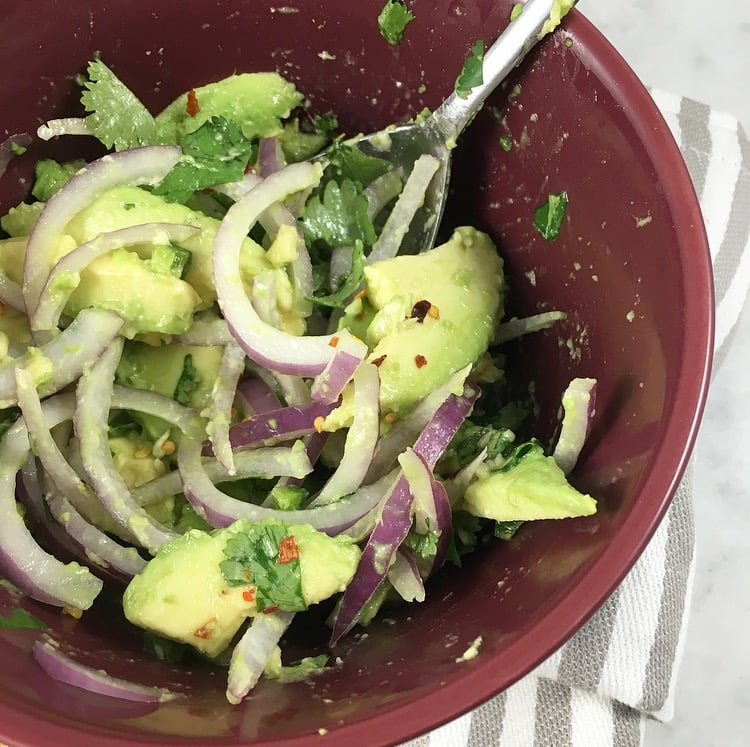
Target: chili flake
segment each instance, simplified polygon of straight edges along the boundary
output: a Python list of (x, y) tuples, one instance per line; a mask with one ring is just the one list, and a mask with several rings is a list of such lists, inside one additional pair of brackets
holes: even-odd
[(195, 91), (196, 90), (192, 89), (187, 93), (186, 112), (189, 116), (193, 117), (197, 115), (200, 109)]
[(251, 604), (255, 599), (255, 589), (247, 589), (242, 592), (242, 596), (245, 601)]
[(291, 535), (284, 538), (279, 545), (279, 557), (278, 562), (284, 564), (299, 558), (299, 551), (294, 536)]
[(272, 605), (274, 606), (270, 606), (263, 609), (263, 613), (266, 614), (271, 614), (279, 611), (281, 606), (277, 605)]
[(385, 353), (377, 358), (371, 361), (371, 363), (377, 367), (379, 367), (385, 360), (387, 356)]
[(427, 360), (423, 355), (419, 354), (415, 356), (415, 363), (417, 367), (421, 369), (423, 367), (427, 364)]
[(334, 335), (335, 336), (332, 336), (328, 343), (329, 346), (335, 348), (338, 346), (339, 341), (339, 337)]
[(212, 636), (212, 632), (209, 628), (204, 625), (194, 631), (193, 635), (198, 638), (206, 640), (210, 639)]

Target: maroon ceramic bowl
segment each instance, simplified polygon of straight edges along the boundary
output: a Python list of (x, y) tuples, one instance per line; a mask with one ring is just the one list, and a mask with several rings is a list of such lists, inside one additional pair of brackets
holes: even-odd
[[(241, 706), (231, 707), (224, 699), (224, 673), (205, 668), (167, 667), (140, 653), (140, 638), (123, 623), (120, 611), (102, 602), (78, 621), (29, 600), (21, 604), (47, 623), (57, 637), (89, 652), (88, 662), (130, 679), (173, 686), (187, 693), (185, 698), (156, 707), (120, 701), (78, 690), (47, 678), (28, 653), (36, 632), (0, 630), (0, 740), (11, 745), (106, 747), (133, 745), (336, 745), (397, 743), (447, 721), (509, 686), (559, 646), (593, 613), (630, 568), (663, 516), (689, 457), (705, 397), (712, 344), (712, 286), (710, 262), (698, 204), (677, 147), (645, 89), (615, 51), (585, 19), (573, 11), (562, 29), (544, 41), (512, 78), (513, 96), (499, 90), (463, 137), (455, 155), (452, 195), (444, 225), (472, 224), (491, 233), (506, 259), (513, 314), (563, 308), (567, 321), (508, 349), (508, 368), (514, 382), (525, 389), (532, 381), (539, 407), (535, 430), (544, 440), (552, 437), (563, 387), (573, 375), (599, 378), (598, 411), (592, 434), (572, 481), (599, 499), (599, 514), (587, 519), (527, 524), (511, 543), (496, 542), (465, 561), (464, 568), (446, 567), (430, 585), (427, 602), (392, 609), (362, 635), (349, 636), (334, 652), (343, 663), (307, 683), (263, 682)], [(479, 37), (492, 40), (507, 23), (511, 0), (441, 0), (411, 3), (417, 16), (398, 47), (380, 37), (375, 19), (384, 0), (308, 0), (280, 5), (246, 0), (3, 0), (0, 29), (0, 135), (33, 130), (46, 118), (79, 113), (75, 77), (97, 50), (154, 111), (184, 90), (237, 71), (278, 70), (299, 85), (317, 112), (336, 111), (348, 132), (369, 131), (434, 106), (450, 92), (468, 48)], [(35, 146), (13, 163), (0, 188), (2, 212), (26, 195), (33, 162), (43, 154), (69, 158), (82, 144), (69, 140)], [(559, 240), (547, 243), (532, 227), (531, 215), (548, 193), (567, 189), (571, 205)], [(326, 631), (322, 623), (290, 632), (289, 649), (315, 653), (325, 650)], [(458, 665), (455, 660), (479, 634), (484, 638), (478, 658)], [(15, 602), (0, 586), (0, 603), (6, 612)], [(497, 142), (509, 134), (516, 144), (508, 153)]]

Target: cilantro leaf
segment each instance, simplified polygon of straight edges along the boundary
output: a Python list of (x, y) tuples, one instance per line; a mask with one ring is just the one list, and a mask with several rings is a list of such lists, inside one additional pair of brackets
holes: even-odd
[(506, 541), (510, 540), (515, 534), (524, 522), (521, 520), (496, 522), (494, 532), (495, 537)]
[(482, 520), (463, 510), (456, 510), (453, 515), (453, 530), (450, 543), (447, 552), (447, 559), (459, 567), (461, 566), (461, 557), (475, 550), (479, 542), (479, 536), (484, 528), (485, 524)]
[(388, 0), (378, 16), (378, 23), (381, 34), (390, 44), (394, 45), (398, 44), (402, 41), (405, 29), (410, 22), (414, 20), (414, 15), (407, 7), (403, 0)]
[(568, 200), (567, 192), (564, 190), (557, 194), (553, 193), (549, 195), (547, 202), (540, 206), (536, 209), (533, 223), (536, 228), (547, 241), (552, 241), (558, 238), (567, 212)]
[(229, 585), (234, 586), (251, 583), (255, 589), (255, 598), (258, 610), (270, 609), (293, 612), (307, 609), (301, 586), (301, 565), (298, 557), (282, 563), (279, 559), (281, 541), (289, 537), (289, 527), (282, 521), (265, 521), (250, 525), (247, 529), (229, 538), (224, 549), (226, 559), (220, 563), (221, 572)]
[(483, 84), (483, 66), (485, 47), (484, 39), (479, 39), (474, 44), (465, 60), (461, 71), (455, 83), (455, 91), (458, 98), (467, 99), (473, 88)]
[(424, 534), (418, 533), (414, 527), (412, 527), (403, 542), (403, 546), (409, 549), (416, 555), (422, 558), (427, 559), (433, 558), (437, 554), (439, 534), (431, 530)]
[(14, 608), (7, 617), (0, 615), (0, 629), (28, 629), (30, 630), (46, 628), (47, 625), (23, 608)]
[(366, 245), (372, 245), (376, 238), (374, 227), (367, 213), (368, 202), (359, 185), (351, 180), (345, 178), (340, 184), (332, 180), (327, 182), (322, 192), (313, 195), (307, 202), (300, 221), (300, 225), (308, 243), (323, 242), (330, 248), (342, 246), (353, 246), (358, 239)]
[(154, 193), (163, 196), (167, 201), (184, 203), (196, 191), (226, 182), (239, 181), (243, 176), (252, 151), (252, 144), (242, 133), (238, 125), (222, 117), (213, 117), (202, 124), (198, 129), (183, 136), (180, 141), (183, 151), (181, 159), (154, 190)]
[(155, 143), (157, 138), (155, 119), (138, 98), (115, 74), (104, 62), (97, 58), (89, 62), (87, 70), (88, 78), (83, 84), (84, 90), (81, 96), (81, 101), (86, 111), (91, 113), (85, 118), (87, 123), (95, 135), (105, 146), (119, 151), (134, 147)]
[(189, 406), (192, 393), (197, 390), (200, 385), (202, 378), (193, 364), (192, 358), (192, 354), (186, 354), (183, 363), (183, 369), (174, 391), (173, 398), (180, 404), (184, 406)]
[(316, 114), (312, 116), (312, 125), (316, 133), (324, 136), (331, 141), (338, 135), (339, 129), (339, 125), (337, 115), (331, 111), (323, 114)]
[(348, 300), (360, 287), (364, 279), (364, 271), (366, 263), (362, 241), (356, 240), (352, 249), (352, 267), (350, 272), (343, 280), (335, 291), (327, 295), (314, 296), (310, 299), (315, 303), (325, 306), (335, 308), (344, 308), (347, 304)]
[(359, 148), (348, 145), (340, 141), (336, 141), (326, 152), (329, 162), (328, 170), (336, 180), (347, 179), (358, 183), (364, 187), (375, 179), (391, 170), (392, 164), (387, 160), (365, 154)]

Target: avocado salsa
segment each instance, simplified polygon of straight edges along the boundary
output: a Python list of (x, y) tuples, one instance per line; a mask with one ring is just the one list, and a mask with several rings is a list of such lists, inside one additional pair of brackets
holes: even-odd
[[(502, 390), (502, 351), (495, 341), (503, 316), (503, 262), (489, 236), (469, 226), (456, 226), (446, 242), (422, 254), (410, 254), (406, 241), (394, 257), (367, 261), (408, 175), (397, 174), (386, 160), (365, 155), (339, 133), (334, 114), (312, 115), (300, 91), (276, 73), (244, 73), (189, 91), (154, 116), (100, 59), (94, 59), (82, 83), (83, 118), (47, 122), (39, 136), (97, 137), (111, 152), (91, 163), (39, 161), (31, 197), (0, 218), (6, 238), (0, 239), (0, 398), (7, 430), (0, 444), (0, 469), (10, 476), (20, 469), (37, 488), (18, 492), (27, 521), (20, 520), (12, 494), (5, 496), (17, 517), (0, 540), (6, 555), (17, 553), (17, 537), (47, 521), (66, 531), (78, 552), (78, 562), (58, 562), (34, 543), (31, 564), (51, 563), (48, 580), (11, 565), (1, 572), (29, 596), (68, 609), (86, 610), (102, 588), (92, 566), (126, 581), (121, 610), (131, 624), (229, 667), (227, 698), (239, 703), (262, 675), (284, 677), (277, 646), (293, 617), (320, 603), (330, 605), (331, 644), (393, 601), (422, 601), (429, 577), (484, 542), (510, 538), (523, 522), (594, 514), (596, 501), (572, 487), (558, 463), (536, 440), (518, 441), (519, 407), (493, 401)], [(304, 674), (326, 664), (317, 658)]]

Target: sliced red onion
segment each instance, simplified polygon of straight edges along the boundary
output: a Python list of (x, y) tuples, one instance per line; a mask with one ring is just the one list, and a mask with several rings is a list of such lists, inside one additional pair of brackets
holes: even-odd
[(30, 373), (20, 368), (16, 372), (18, 403), (35, 452), (45, 470), (46, 476), (56, 485), (59, 492), (48, 498), (49, 508), (54, 518), (62, 525), (78, 546), (82, 548), (89, 560), (104, 567), (113, 567), (128, 577), (134, 575), (145, 567), (145, 562), (134, 548), (124, 548), (83, 518), (75, 507), (80, 494), (87, 493), (95, 499), (90, 489), (78, 476), (63, 457), (49, 429), (73, 416), (74, 401), (70, 396), (53, 405), (45, 404), (51, 417), (47, 418)]
[(175, 532), (161, 525), (134, 500), (129, 489), (114, 465), (107, 437), (109, 412), (112, 407), (114, 374), (122, 353), (123, 341), (120, 337), (102, 355), (86, 375), (79, 380), (76, 392), (77, 405), (74, 417), (74, 428), (80, 444), (81, 457), (90, 484), (103, 506), (118, 524), (130, 530), (140, 544), (153, 554), (165, 543), (178, 536)]
[(379, 380), (377, 366), (364, 362), (354, 373), (354, 414), (352, 424), (348, 431), (341, 460), (335, 471), (311, 503), (311, 507), (325, 505), (355, 491), (361, 485), (370, 464), (379, 433)]
[(33, 644), (32, 653), (38, 663), (50, 677), (78, 688), (116, 698), (144, 702), (164, 702), (178, 697), (175, 693), (163, 688), (151, 687), (114, 677), (108, 674), (104, 670), (91, 668), (76, 661), (63, 651), (60, 644), (49, 636), (43, 635)]
[(353, 579), (345, 590), (334, 618), (331, 639), (332, 646), (356, 624), (363, 609), (387, 575), (395, 558), (397, 550), (406, 537), (412, 525), (412, 513), (413, 497), (407, 481), (404, 476), (400, 475), (386, 497), (376, 523), (369, 536)]
[(313, 376), (321, 372), (335, 352), (330, 343), (334, 335), (314, 336), (295, 336), (274, 328), (261, 320), (246, 295), (238, 271), (241, 244), (249, 229), (269, 206), (296, 192), (317, 184), (321, 174), (321, 165), (304, 162), (291, 165), (272, 175), (252, 189), (230, 208), (218, 229), (214, 244), (214, 281), (220, 307), (232, 333), (251, 359), (273, 371), (304, 376)]
[(0, 302), (6, 306), (9, 306), (25, 314), (26, 309), (21, 286), (3, 273), (0, 273)]
[[(233, 449), (237, 451), (255, 448), (281, 442), (293, 440), (316, 431), (315, 424), (318, 418), (325, 418), (336, 406), (332, 404), (311, 403), (304, 405), (283, 407), (279, 409), (256, 414), (243, 421), (231, 425), (229, 431), (229, 439)], [(203, 451), (207, 455), (211, 454), (209, 446)]]
[(216, 379), (213, 386), (211, 402), (208, 409), (208, 417), (207, 430), (214, 454), (230, 475), (236, 473), (232, 448), (230, 441), (229, 434), (234, 398), (238, 382), (244, 372), (245, 356), (244, 350), (235, 342), (231, 342), (224, 347)]
[(59, 391), (80, 377), (82, 373), (96, 361), (117, 335), (123, 324), (122, 318), (114, 312), (97, 309), (84, 309), (65, 330), (34, 351), (29, 351), (17, 359), (11, 365), (0, 368), (0, 409), (16, 404), (15, 381), (15, 369), (27, 367), (34, 360), (46, 359), (49, 363), (49, 376), (38, 383), (38, 390), (41, 396), (46, 396)]
[(252, 287), (252, 304), (255, 311), (262, 322), (272, 327), (277, 329), (281, 327), (280, 316), (277, 304), (277, 283), (275, 271), (270, 270), (261, 272), (253, 278)]
[(375, 454), (364, 482), (369, 482), (388, 472), (396, 462), (397, 457), (406, 448), (413, 445), (427, 424), (433, 418), (440, 407), (452, 393), (463, 391), (464, 383), (471, 369), (470, 364), (454, 374), (419, 402), (406, 417), (396, 421), (392, 426), (387, 435), (381, 439), (377, 446)]
[[(187, 434), (182, 436), (178, 449), (178, 467), (181, 474), (184, 494), (193, 507), (211, 526), (218, 527), (228, 526), (238, 519), (244, 518), (255, 522), (270, 518), (282, 520), (292, 524), (308, 524), (332, 536), (343, 532), (352, 526), (377, 505), (382, 498), (384, 488), (383, 483), (376, 483), (360, 489), (343, 501), (312, 509), (282, 511), (237, 500), (220, 491), (211, 481), (203, 468), (201, 460), (201, 442), (199, 436)], [(304, 447), (301, 442), (297, 448), (300, 467), (298, 476), (305, 476), (311, 469)]]
[(188, 330), (176, 337), (176, 340), (182, 344), (190, 346), (220, 346), (235, 341), (224, 319), (217, 318), (208, 320), (195, 319)]
[[(237, 480), (249, 477), (273, 477), (290, 473), (299, 474), (300, 471), (294, 447), (277, 446), (234, 453), (235, 473), (230, 475), (224, 466), (215, 458), (202, 457), (202, 467), (213, 484)], [(158, 477), (132, 490), (132, 497), (142, 506), (157, 502), (167, 496), (171, 496), (183, 491), (179, 470), (174, 470)]]
[(35, 310), (45, 282), (51, 268), (59, 237), (73, 216), (92, 202), (101, 193), (116, 186), (132, 184), (157, 184), (181, 158), (181, 149), (176, 146), (146, 146), (106, 155), (92, 162), (76, 174), (47, 201), (36, 222), (28, 241), (25, 256), (23, 290), (27, 309), (31, 314)]
[(315, 378), (311, 387), (311, 395), (313, 400), (325, 403), (331, 403), (336, 401), (354, 375), (367, 353), (367, 346), (360, 340), (350, 335), (334, 336), (331, 341), (335, 348), (332, 356), (321, 373)]
[(119, 248), (146, 243), (178, 243), (185, 240), (200, 230), (196, 227), (167, 223), (150, 223), (126, 227), (118, 230), (99, 234), (93, 239), (75, 248), (59, 260), (51, 270), (40, 295), (39, 302), (30, 319), (32, 331), (42, 331), (51, 330), (56, 327), (65, 305), (80, 281), (80, 272), (97, 258)]
[(425, 598), (425, 592), (424, 583), (415, 559), (412, 553), (403, 548), (399, 548), (394, 561), (387, 574), (387, 578), (395, 590), (405, 602), (422, 602)]
[(552, 455), (555, 461), (565, 474), (570, 473), (577, 463), (579, 456), (589, 432), (595, 412), (596, 392), (597, 380), (592, 378), (574, 378), (563, 393), (562, 402), (564, 413), (560, 434)]
[(0, 145), (0, 176), (2, 176), (11, 160), (16, 154), (16, 149), (20, 148), (24, 149), (30, 145), (32, 141), (32, 137), (27, 133), (19, 133), (8, 136)]
[(252, 688), (256, 685), (282, 636), (292, 622), (295, 612), (280, 612), (256, 615), (247, 629), (233, 649), (230, 661), (226, 693), (227, 700), (234, 705), (239, 704)]
[(278, 137), (273, 136), (259, 139), (258, 152), (257, 170), (260, 176), (265, 177), (282, 169), (286, 164), (280, 142)]
[(18, 511), (15, 500), (16, 476), (27, 460), (29, 453), (28, 433), (24, 421), (19, 419), (7, 432), (0, 443), (0, 569), (2, 575), (31, 597), (39, 601), (57, 606), (84, 610), (89, 608), (103, 587), (103, 583), (86, 568), (74, 562), (64, 564), (41, 548), (33, 538)]
[(530, 333), (541, 331), (550, 327), (557, 322), (566, 319), (566, 314), (561, 311), (549, 311), (527, 317), (519, 318), (513, 318), (503, 322), (498, 327), (495, 334), (494, 343), (497, 344), (503, 343)]
[[(325, 432), (315, 432), (301, 438), (301, 440), (305, 447), (311, 465), (315, 465), (323, 450), (327, 441), (329, 434)], [(302, 484), (304, 478), (297, 478), (289, 476), (282, 476), (277, 483), (278, 486), (298, 486)], [(270, 493), (263, 502), (262, 506), (272, 506), (274, 502), (272, 494)]]
[(405, 236), (418, 209), (423, 205), (426, 192), (433, 177), (440, 166), (440, 161), (435, 157), (424, 153), (417, 159), (400, 195), (372, 249), (367, 259), (368, 265), (380, 260), (393, 258), (397, 255)]
[(74, 135), (93, 136), (93, 133), (88, 123), (86, 118), (71, 117), (69, 118), (61, 118), (50, 120), (40, 126), (37, 130), (37, 136), (42, 140), (46, 141), (58, 136), (69, 135)]
[(251, 376), (239, 382), (236, 394), (236, 402), (244, 417), (248, 417), (254, 414), (262, 413), (281, 408), (281, 404), (276, 393), (265, 380), (255, 376)]

